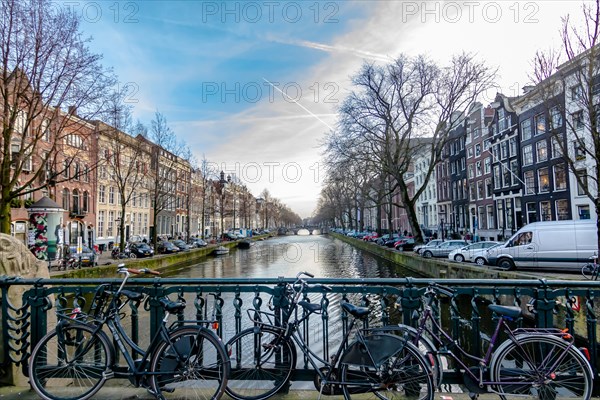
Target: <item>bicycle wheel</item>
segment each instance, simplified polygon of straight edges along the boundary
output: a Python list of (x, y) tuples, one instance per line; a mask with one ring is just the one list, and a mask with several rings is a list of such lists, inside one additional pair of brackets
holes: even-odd
[(150, 365), (151, 378), (150, 383), (153, 390), (168, 399), (171, 393), (178, 399), (219, 399), (224, 392), (229, 374), (229, 363), (224, 346), (220, 340), (209, 332), (197, 327), (183, 327), (172, 332), (169, 336), (169, 341), (160, 343), (153, 355)]
[[(364, 338), (367, 345), (368, 351), (361, 342), (349, 347), (342, 357), (341, 372), (342, 391), (346, 400), (350, 400), (353, 394), (361, 399), (378, 399), (385, 400), (409, 398), (423, 400), (433, 400), (435, 390), (433, 376), (430, 366), (417, 347), (395, 336), (375, 334)], [(367, 355), (368, 352), (374, 358), (379, 358), (373, 354), (379, 353), (383, 360), (368, 366), (369, 362), (357, 362), (361, 360), (370, 359)], [(348, 355), (351, 351), (356, 351), (361, 354)], [(379, 342), (383, 345), (374, 345)], [(385, 357), (383, 352), (388, 353)]]
[(293, 342), (287, 341), (277, 344), (281, 339), (282, 331), (268, 327), (248, 328), (234, 336), (226, 345), (231, 362), (231, 375), (226, 390), (228, 395), (239, 400), (260, 400), (268, 398), (277, 392), (288, 383), (292, 371), (296, 364), (296, 351)]
[(598, 268), (597, 268), (592, 264), (586, 264), (586, 265), (582, 267), (581, 272), (584, 278), (591, 280), (597, 280), (598, 278)]
[(398, 325), (391, 325), (379, 328), (372, 329), (371, 332), (381, 332), (393, 334), (407, 339), (418, 348), (421, 353), (425, 358), (432, 371), (433, 375), (434, 384), (436, 388), (440, 387), (443, 379), (443, 364), (436, 347), (432, 341), (427, 336), (421, 335), (419, 337), (417, 329), (411, 326), (400, 324)]
[(498, 349), (493, 356), (491, 367), (492, 380), (500, 383), (495, 388), (504, 399), (510, 394), (518, 395), (521, 399), (525, 396), (542, 400), (555, 400), (573, 398), (588, 400), (591, 396), (592, 384), (591, 368), (581, 353), (573, 347), (568, 348), (569, 343), (558, 337), (547, 335), (518, 336), (516, 343), (510, 340), (505, 341)]
[(105, 381), (104, 372), (110, 369), (113, 361), (113, 349), (111, 344), (104, 334), (98, 333), (94, 334), (95, 327), (81, 324), (67, 324), (43, 337), (34, 349), (30, 358), (28, 367), (30, 383), (35, 392), (44, 400), (66, 400), (73, 399), (84, 400), (90, 398), (101, 388)]

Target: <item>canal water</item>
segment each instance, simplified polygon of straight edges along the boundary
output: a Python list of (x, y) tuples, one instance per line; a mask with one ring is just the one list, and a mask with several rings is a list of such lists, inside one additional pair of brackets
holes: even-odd
[(206, 260), (190, 267), (171, 272), (168, 277), (217, 278), (252, 278), (295, 277), (298, 272), (305, 271), (322, 278), (390, 278), (410, 276), (419, 277), (412, 272), (401, 268), (394, 264), (377, 258), (367, 253), (360, 251), (348, 244), (325, 235), (314, 235), (299, 236), (279, 236), (258, 242), (248, 250), (233, 250), (227, 255), (207, 258)]

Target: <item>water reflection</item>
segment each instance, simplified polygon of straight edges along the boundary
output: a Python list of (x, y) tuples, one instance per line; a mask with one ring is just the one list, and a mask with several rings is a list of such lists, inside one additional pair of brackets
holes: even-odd
[(227, 255), (207, 258), (204, 262), (174, 272), (168, 275), (172, 277), (217, 278), (269, 278), (281, 276), (288, 277), (293, 277), (300, 271), (308, 271), (317, 277), (334, 278), (386, 278), (412, 276), (418, 276), (411, 272), (398, 267), (394, 264), (377, 258), (369, 254), (356, 249), (345, 243), (327, 236), (282, 236), (259, 242), (247, 250), (234, 249)]

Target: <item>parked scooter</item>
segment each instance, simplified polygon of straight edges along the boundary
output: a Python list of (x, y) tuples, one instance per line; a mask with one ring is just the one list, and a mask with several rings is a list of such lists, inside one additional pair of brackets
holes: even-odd
[(131, 253), (128, 247), (126, 246), (125, 250), (121, 252), (118, 246), (114, 246), (111, 252), (111, 257), (114, 259), (125, 259), (130, 258)]

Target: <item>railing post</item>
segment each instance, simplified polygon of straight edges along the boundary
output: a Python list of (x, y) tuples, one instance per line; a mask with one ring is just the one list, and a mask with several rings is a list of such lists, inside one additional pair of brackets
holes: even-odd
[(535, 302), (536, 316), (536, 326), (540, 328), (553, 328), (553, 314), (555, 306), (555, 300), (551, 293), (552, 291), (545, 286), (536, 290), (536, 294), (537, 294)]
[(403, 324), (412, 326), (416, 326), (417, 321), (413, 319), (413, 315), (419, 308), (421, 304), (421, 300), (418, 288), (410, 287), (406, 287), (402, 292), (402, 296), (400, 302), (402, 308), (403, 318)]
[(597, 335), (596, 331), (597, 327), (597, 319), (594, 310), (594, 306), (595, 290), (588, 290), (586, 297), (586, 321), (588, 338), (588, 342), (591, 360), (589, 361), (596, 373), (597, 371), (598, 346), (597, 343)]
[(162, 319), (164, 315), (164, 311), (158, 299), (165, 296), (164, 289), (160, 283), (157, 279), (153, 285), (149, 290), (148, 295), (150, 299), (148, 303), (149, 305), (150, 319), (150, 336), (151, 338), (155, 336), (159, 328)]

